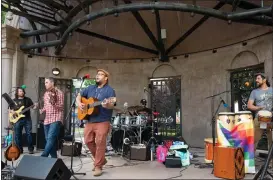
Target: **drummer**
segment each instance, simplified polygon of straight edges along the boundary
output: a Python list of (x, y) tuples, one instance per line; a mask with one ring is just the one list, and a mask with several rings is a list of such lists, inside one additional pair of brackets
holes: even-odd
[[(255, 73), (256, 83), (258, 88), (252, 91), (249, 98), (248, 103), (248, 109), (255, 112), (255, 117), (254, 121), (255, 127), (255, 138), (254, 136), (255, 149), (259, 149), (259, 147), (257, 147), (258, 143), (261, 138), (264, 131), (264, 130), (260, 128), (260, 124), (258, 121), (258, 112), (261, 110), (266, 110), (272, 112), (272, 104), (273, 98), (272, 93), (273, 95), (272, 89), (265, 74), (263, 73), (257, 73), (256, 75)], [(267, 136), (269, 149), (271, 147), (272, 141), (272, 132), (267, 129)]]

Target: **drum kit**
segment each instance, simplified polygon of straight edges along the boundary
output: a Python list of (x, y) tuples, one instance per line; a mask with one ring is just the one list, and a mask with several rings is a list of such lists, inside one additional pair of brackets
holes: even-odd
[(129, 145), (138, 144), (142, 144), (149, 145), (153, 140), (153, 143), (158, 143), (154, 136), (156, 135), (157, 130), (154, 126), (154, 122), (152, 110), (143, 106), (132, 106), (127, 108), (124, 112), (119, 111), (113, 119), (111, 125), (112, 127), (111, 140), (110, 142), (112, 147), (117, 153), (121, 153), (123, 155), (127, 153)]

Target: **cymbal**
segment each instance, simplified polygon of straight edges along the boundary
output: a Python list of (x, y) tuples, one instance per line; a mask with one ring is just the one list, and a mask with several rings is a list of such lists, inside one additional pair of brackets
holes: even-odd
[(114, 107), (113, 110), (120, 114), (124, 114), (124, 110)]
[(126, 109), (129, 111), (137, 111), (143, 108), (142, 106), (131, 106)]
[(153, 113), (152, 112), (152, 109), (144, 107), (140, 108), (142, 109), (137, 110), (137, 113), (144, 112), (145, 112), (149, 114)]

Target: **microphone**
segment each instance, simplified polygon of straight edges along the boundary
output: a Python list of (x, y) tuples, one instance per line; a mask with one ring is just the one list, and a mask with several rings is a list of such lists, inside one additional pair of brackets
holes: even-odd
[(22, 86), (11, 87), (14, 88), (19, 88), (26, 89), (27, 86), (26, 85), (22, 85)]
[(82, 80), (89, 79), (91, 77), (89, 76), (91, 75), (87, 74), (82, 77), (81, 78)]
[(146, 87), (144, 87), (144, 94), (146, 91)]
[(220, 96), (221, 101), (223, 102), (223, 106), (226, 108), (230, 107), (229, 106)]

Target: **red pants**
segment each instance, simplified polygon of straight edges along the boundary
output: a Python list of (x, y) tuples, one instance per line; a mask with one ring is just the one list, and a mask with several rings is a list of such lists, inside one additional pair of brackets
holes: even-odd
[(102, 168), (103, 165), (105, 161), (105, 156), (106, 144), (108, 133), (110, 129), (110, 122), (108, 121), (109, 122), (93, 123), (87, 123), (85, 126), (84, 133), (84, 137), (85, 143), (88, 147), (92, 154), (92, 155), (95, 159), (95, 160), (94, 164), (95, 168)]

